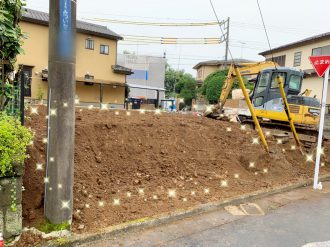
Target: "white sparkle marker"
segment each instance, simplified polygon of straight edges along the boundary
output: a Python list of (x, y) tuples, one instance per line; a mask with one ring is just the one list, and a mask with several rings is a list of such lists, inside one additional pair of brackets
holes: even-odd
[(313, 162), (313, 155), (306, 155), (306, 161), (309, 162)]
[(31, 114), (38, 114), (38, 108), (34, 107), (32, 107), (31, 110)]
[(113, 205), (118, 206), (120, 205), (120, 199), (114, 199), (113, 201)]
[(213, 111), (213, 106), (207, 106), (206, 108), (206, 112), (210, 113), (211, 112)]
[(50, 116), (56, 116), (57, 114), (57, 110), (55, 109), (50, 109)]
[(43, 164), (36, 164), (36, 170), (43, 170)]
[(222, 180), (221, 183), (221, 187), (228, 187), (228, 181), (226, 180)]
[(138, 191), (138, 192), (140, 195), (144, 195), (144, 189), (143, 188), (139, 188)]
[(257, 138), (253, 138), (252, 140), (252, 144), (259, 144), (259, 139)]
[(172, 189), (168, 190), (168, 196), (171, 198), (175, 198), (176, 196), (176, 190)]
[(249, 164), (249, 168), (255, 168), (255, 162), (250, 162)]
[(62, 201), (62, 205), (61, 208), (64, 209), (70, 209), (70, 201)]
[(107, 110), (108, 108), (107, 104), (101, 104), (101, 110)]

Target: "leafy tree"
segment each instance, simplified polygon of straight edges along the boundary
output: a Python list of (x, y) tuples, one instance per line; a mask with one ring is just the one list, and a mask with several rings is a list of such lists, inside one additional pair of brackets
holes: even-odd
[(185, 99), (186, 106), (187, 105), (191, 105), (192, 99), (196, 98), (196, 82), (192, 75), (188, 73), (185, 73), (184, 70), (176, 70), (172, 68), (167, 64), (166, 66), (165, 81), (166, 96), (169, 97), (176, 97), (176, 95), (178, 95), (183, 98)]
[(186, 77), (184, 81), (183, 87), (180, 92), (180, 97), (184, 98), (185, 104), (189, 106), (193, 105), (192, 104), (192, 100), (196, 98), (196, 82), (192, 77), (190, 74), (191, 78), (189, 78), (189, 76)]
[(2, 72), (2, 75), (0, 79), (0, 111), (3, 111), (11, 98), (13, 97), (13, 86), (12, 88), (13, 80), (12, 75), (15, 69), (16, 57), (23, 52), (21, 48), (24, 36), (19, 25), (18, 24), (20, 20), (21, 16), (22, 8), (25, 4), (24, 0), (0, 0), (0, 5), (0, 60), (6, 61), (6, 64), (1, 68)]
[(223, 71), (218, 71), (211, 74), (205, 79), (205, 82), (203, 86), (202, 87), (202, 93), (206, 92), (205, 93), (204, 95), (205, 95), (210, 104), (214, 104), (218, 102), (220, 96), (221, 90), (227, 76), (228, 72), (228, 70), (221, 70)]
[[(206, 97), (210, 104), (214, 104), (218, 103), (223, 85), (225, 81), (228, 74), (228, 70), (220, 70), (222, 71), (217, 71), (209, 75), (205, 80), (203, 85), (198, 91), (198, 92)], [(248, 83), (247, 79), (243, 77), (244, 83), (247, 89), (252, 90), (253, 90), (254, 86), (253, 84)], [(233, 89), (238, 89), (240, 88), (238, 83), (236, 79), (233, 86)], [(231, 98), (231, 94), (230, 92), (229, 98)]]

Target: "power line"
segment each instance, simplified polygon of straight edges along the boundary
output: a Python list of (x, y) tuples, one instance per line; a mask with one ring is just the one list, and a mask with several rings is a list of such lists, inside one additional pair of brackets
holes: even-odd
[[(225, 34), (222, 27), (221, 23), (219, 19), (216, 11), (213, 4), (212, 0), (209, 0), (213, 11), (217, 20), (217, 21), (219, 25), (219, 27), (223, 37), (225, 37)], [(227, 49), (233, 62), (234, 62), (234, 60), (232, 54), (228, 45), (228, 41), (229, 37), (228, 36), (228, 32), (227, 35), (227, 45), (226, 49)], [(227, 52), (226, 54), (226, 61), (227, 59)], [(228, 26), (229, 24), (229, 18), (228, 20)]]
[[(263, 16), (259, 1), (260, 0), (257, 0), (257, 3), (259, 10), (263, 25), (267, 40), (271, 54), (272, 58), (273, 63), (274, 62), (274, 58), (271, 45), (270, 42), (270, 41), (266, 27)], [(275, 63), (275, 67), (276, 69), (276, 65)]]
[(100, 22), (112, 23), (128, 25), (133, 25), (152, 26), (171, 27), (194, 27), (207, 26), (211, 26), (218, 25), (218, 23), (216, 22), (194, 22), (186, 23), (180, 22), (182, 23), (176, 22), (177, 23), (161, 22), (150, 22), (140, 21), (120, 20), (111, 19), (93, 18), (82, 18), (85, 20)]
[(203, 44), (207, 44), (205, 45), (212, 44), (219, 44), (223, 42), (225, 42), (224, 41), (223, 37), (217, 38), (186, 38), (166, 37), (162, 37), (142, 36), (126, 35), (125, 37), (124, 35), (124, 40), (120, 42), (136, 42), (152, 44)]

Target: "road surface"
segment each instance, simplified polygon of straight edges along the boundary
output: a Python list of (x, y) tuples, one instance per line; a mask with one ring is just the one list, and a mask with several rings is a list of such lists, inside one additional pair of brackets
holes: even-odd
[[(263, 246), (272, 247), (279, 246), (283, 247), (320, 246), (330, 246), (330, 183), (323, 183), (324, 191), (314, 191), (310, 188), (306, 188), (265, 198), (254, 202), (248, 205), (239, 205), (197, 216), (165, 225), (148, 229), (132, 232), (96, 242), (81, 245), (81, 247), (130, 246), (197, 246), (228, 246), (239, 247), (246, 246), (265, 247)], [(310, 244), (316, 242), (322, 242), (318, 244)]]

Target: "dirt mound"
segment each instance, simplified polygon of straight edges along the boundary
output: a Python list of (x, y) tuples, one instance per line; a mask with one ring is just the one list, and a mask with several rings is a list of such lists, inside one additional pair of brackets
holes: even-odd
[(47, 241), (51, 240), (51, 238), (45, 239), (44, 240), (42, 236), (43, 235), (30, 232), (23, 232), (18, 241), (12, 246), (17, 247), (29, 247), (42, 246), (43, 243), (44, 245)]
[[(312, 176), (314, 164), (306, 162), (306, 157), (301, 155), (298, 150), (291, 150), (295, 143), (279, 144), (272, 137), (268, 137), (271, 153), (267, 155), (260, 144), (251, 144), (258, 135), (253, 131), (241, 130), (239, 125), (195, 116), (164, 113), (158, 116), (152, 113), (142, 114), (137, 112), (109, 111), (90, 110), (84, 109), (76, 113), (75, 179), (74, 184), (74, 213), (73, 230), (80, 232), (95, 231), (103, 227), (134, 220), (144, 217), (186, 208), (211, 201), (215, 201), (255, 191), (269, 189), (275, 186), (296, 182)], [(44, 170), (36, 170), (36, 163), (45, 163), (45, 145), (42, 139), (46, 137), (46, 128), (45, 109), (39, 109), (39, 115), (33, 115), (27, 123), (36, 133), (34, 144), (29, 151), (31, 157), (26, 163), (26, 173), (24, 179), (25, 192), (23, 197), (24, 223), (29, 226), (38, 224), (42, 219)], [(328, 164), (322, 168), (322, 173), (330, 172), (330, 144), (327, 143), (326, 155)]]

